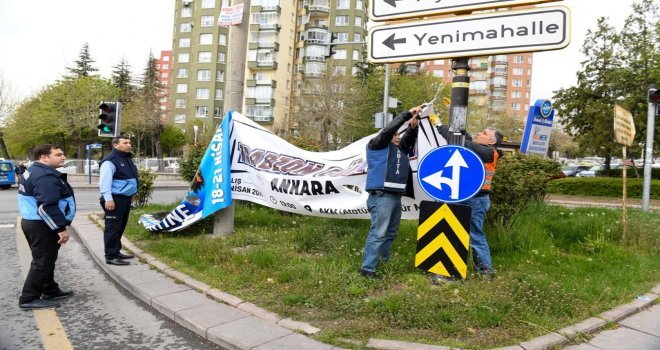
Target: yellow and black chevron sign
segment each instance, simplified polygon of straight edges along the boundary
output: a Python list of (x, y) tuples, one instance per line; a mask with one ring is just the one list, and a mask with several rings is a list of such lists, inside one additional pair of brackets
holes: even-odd
[(422, 201), (420, 205), (420, 213), (417, 240), (417, 252), (415, 258), (415, 266), (420, 269), (444, 276), (465, 279), (467, 275), (467, 263), (469, 248), (469, 231), (471, 212), (471, 207), (464, 205), (440, 203), (442, 202)]

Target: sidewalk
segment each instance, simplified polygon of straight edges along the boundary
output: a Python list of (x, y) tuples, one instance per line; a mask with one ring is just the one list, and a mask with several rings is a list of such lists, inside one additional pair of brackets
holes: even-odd
[[(86, 217), (76, 219), (71, 226), (73, 230), (90, 252), (91, 256), (108, 275), (128, 291), (155, 309), (187, 328), (208, 340), (228, 349), (289, 350), (331, 350), (340, 348), (313, 340), (303, 335), (314, 335), (321, 330), (308, 324), (285, 318), (200, 282), (187, 275), (173, 269), (141, 250), (126, 239), (122, 239), (123, 246), (134, 253), (139, 259), (132, 259), (130, 266), (117, 266), (105, 264), (102, 229), (96, 224), (102, 224), (102, 220), (94, 215), (94, 222)], [(569, 346), (565, 349), (582, 350), (613, 349), (660, 350), (660, 305), (653, 305), (660, 294), (660, 282), (649, 293), (639, 296), (635, 300), (578, 323), (534, 339), (500, 349), (521, 350), (533, 350), (552, 349), (567, 345), (578, 337), (584, 339), (585, 334), (593, 333), (615, 324), (618, 328), (602, 331), (586, 343)], [(371, 349), (407, 350), (450, 350), (450, 347), (371, 338), (364, 347)]]

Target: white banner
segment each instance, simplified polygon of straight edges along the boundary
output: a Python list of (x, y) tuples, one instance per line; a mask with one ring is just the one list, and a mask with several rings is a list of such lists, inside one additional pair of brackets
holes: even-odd
[(218, 25), (224, 27), (228, 27), (232, 25), (236, 25), (242, 23), (243, 11), (243, 3), (232, 6), (226, 7), (221, 8), (221, 10), (218, 21)]

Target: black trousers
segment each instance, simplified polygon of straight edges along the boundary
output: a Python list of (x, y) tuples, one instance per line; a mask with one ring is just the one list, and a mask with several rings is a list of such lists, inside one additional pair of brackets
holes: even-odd
[(21, 220), (21, 228), (31, 249), (32, 259), (29, 271), (27, 275), (19, 301), (20, 304), (30, 302), (40, 298), (42, 294), (57, 294), (60, 290), (58, 285), (54, 280), (54, 271), (60, 245), (57, 243), (60, 238), (57, 232), (50, 229), (45, 222), (33, 220)]
[(105, 224), (104, 235), (105, 257), (107, 260), (117, 258), (121, 248), (121, 238), (127, 224), (131, 206), (131, 197), (113, 194), (113, 199), (115, 203), (115, 210), (109, 212), (105, 207), (105, 199), (101, 197), (100, 202), (105, 214), (104, 222)]

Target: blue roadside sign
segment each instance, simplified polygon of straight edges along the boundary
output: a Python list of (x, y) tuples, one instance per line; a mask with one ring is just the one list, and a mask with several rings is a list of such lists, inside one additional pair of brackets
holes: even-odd
[(98, 149), (102, 148), (102, 145), (97, 143), (93, 144), (91, 144), (87, 145), (87, 148), (90, 149)]
[(435, 149), (424, 156), (420, 162), (417, 175), (419, 184), (426, 194), (435, 199), (442, 202), (453, 203), (461, 202), (474, 196), (481, 190), (485, 180), (485, 168), (483, 162), (476, 153), (462, 146), (446, 145)]

